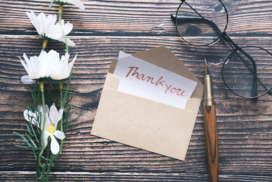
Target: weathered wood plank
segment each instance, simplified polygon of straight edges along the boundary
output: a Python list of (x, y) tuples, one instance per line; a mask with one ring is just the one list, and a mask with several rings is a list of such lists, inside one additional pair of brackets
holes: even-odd
[[(207, 174), (207, 167), (205, 155), (203, 116), (201, 108), (198, 116), (185, 162), (180, 161), (90, 135), (91, 130), (105, 77), (111, 61), (117, 58), (119, 50), (132, 53), (159, 46), (167, 46), (175, 53), (198, 78), (202, 79), (204, 67), (203, 61), (205, 56), (209, 63), (215, 82), (215, 93), (218, 110), (218, 125), (220, 160), (220, 174), (267, 175), (271, 175), (271, 163), (272, 143), (271, 136), (272, 130), (271, 117), (272, 113), (270, 96), (264, 96), (256, 103), (241, 99), (230, 93), (224, 86), (220, 77), (221, 65), (220, 61), (231, 50), (222, 41), (208, 48), (199, 48), (191, 47), (181, 42), (180, 38), (167, 37), (70, 37), (79, 45), (71, 50), (72, 57), (78, 52), (78, 60), (76, 61), (72, 85), (72, 90), (75, 95), (72, 104), (73, 113), (71, 117), (72, 125), (67, 134), (67, 138), (62, 155), (54, 164), (58, 167), (51, 170), (56, 171), (84, 171), (103, 172), (110, 171), (121, 172), (188, 173), (196, 173)], [(32, 86), (20, 83), (20, 77), (26, 73), (17, 56), (21, 56), (25, 52), (29, 57), (39, 54), (42, 41), (38, 36), (0, 36), (0, 115), (1, 121), (0, 126), (0, 170), (5, 171), (35, 170), (35, 162), (29, 150), (14, 148), (16, 136), (12, 135), (13, 130), (22, 134), (26, 127), (22, 113), (31, 100), (30, 93)], [(272, 38), (233, 38), (240, 45), (260, 45), (271, 51), (270, 43)], [(55, 42), (56, 44), (49, 42), (47, 50), (53, 48), (64, 54), (64, 44)], [(176, 180), (183, 179), (202, 179), (191, 175), (187, 178), (172, 178)], [(160, 179), (157, 175), (152, 179), (165, 180), (167, 175)], [(256, 179), (253, 177), (246, 177), (242, 180)], [(105, 174), (111, 180), (110, 174)], [(103, 177), (97, 177), (98, 182)]]
[[(208, 175), (195, 173), (136, 173), (127, 173), (105, 172), (100, 173), (88, 172), (64, 172), (66, 173), (59, 172), (50, 173), (50, 180), (55, 181), (130, 181), (160, 181), (187, 181), (185, 182), (192, 181), (209, 181)], [(35, 176), (35, 172), (30, 172), (18, 171), (14, 172), (6, 171), (0, 171), (0, 178), (4, 181), (32, 181)], [(258, 182), (265, 181), (270, 181), (272, 180), (271, 176), (264, 176), (242, 175), (220, 175), (219, 177), (221, 182), (228, 181), (232, 181), (234, 180), (238, 182), (243, 181), (253, 182), (258, 181)]]
[[(172, 182), (177, 181), (181, 182), (196, 181), (202, 182), (209, 181), (208, 175), (195, 173), (127, 173), (105, 172), (100, 173), (88, 172), (67, 172), (63, 173), (59, 172), (55, 172), (50, 174), (50, 180), (55, 181), (101, 181), (106, 182), (111, 181), (121, 181), (125, 182), (138, 181), (154, 181), (159, 182), (164, 181), (168, 181)], [(228, 181), (243, 182), (245, 181), (250, 182), (257, 182), (255, 181), (262, 182), (270, 181), (272, 180), (271, 176), (264, 176), (242, 175), (220, 175), (219, 177), (221, 182), (230, 182)], [(26, 172), (20, 171), (16, 172), (2, 171), (0, 173), (0, 178), (2, 182), (9, 181), (7, 182), (14, 181), (21, 181), (23, 180), (27, 182), (29, 181), (33, 181), (35, 174), (34, 172)]]
[[(111, 1), (89, 0), (85, 0), (86, 10), (82, 11), (72, 6), (68, 6), (64, 11), (63, 18), (74, 24), (74, 29), (71, 35), (107, 35), (122, 36), (131, 35), (135, 36), (152, 35), (166, 35), (177, 36), (176, 28), (171, 20), (170, 15), (175, 13), (180, 1), (172, 0), (132, 0), (128, 1), (118, 0)], [(227, 32), (234, 35), (272, 35), (271, 27), (272, 23), (271, 19), (272, 15), (272, 2), (259, 0), (242, 0), (238, 1), (224, 0), (223, 2), (227, 7), (229, 14), (229, 24)], [(34, 0), (25, 1), (17, 0), (12, 1), (8, 0), (2, 0), (0, 8), (0, 34), (27, 35), (37, 35), (34, 29), (24, 12), (33, 10), (37, 13), (43, 12), (47, 14), (57, 14), (57, 5), (53, 5), (52, 8), (48, 8), (50, 1)], [(217, 1), (202, 0), (201, 5), (206, 9), (214, 10), (218, 5)]]

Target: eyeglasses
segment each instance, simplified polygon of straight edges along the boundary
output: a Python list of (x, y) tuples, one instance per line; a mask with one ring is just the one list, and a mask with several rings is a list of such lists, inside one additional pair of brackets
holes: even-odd
[(170, 15), (175, 22), (177, 30), (182, 39), (189, 44), (195, 46), (208, 46), (215, 43), (220, 39), (224, 40), (229, 44), (232, 49), (232, 52), (228, 54), (223, 61), (222, 74), (223, 81), (228, 89), (236, 95), (245, 98), (257, 98), (267, 93), (272, 96), (272, 54), (264, 48), (253, 46), (240, 47), (227, 35), (226, 31), (228, 23), (228, 12), (221, 0), (210, 2), (209, 5), (203, 3), (203, 1), (189, 0), (182, 0), (175, 14)]

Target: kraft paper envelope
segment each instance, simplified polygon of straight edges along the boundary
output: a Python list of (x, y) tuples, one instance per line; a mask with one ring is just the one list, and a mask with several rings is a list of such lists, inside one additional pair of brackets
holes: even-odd
[(91, 134), (132, 146), (181, 160), (185, 160), (186, 154), (202, 97), (203, 91), (203, 85), (170, 50), (164, 47), (159, 47), (131, 55), (177, 74), (197, 82), (197, 85), (191, 97), (187, 102), (185, 110), (132, 95), (117, 91), (119, 80), (112, 75), (115, 69), (118, 60), (113, 61), (110, 67), (102, 93)]

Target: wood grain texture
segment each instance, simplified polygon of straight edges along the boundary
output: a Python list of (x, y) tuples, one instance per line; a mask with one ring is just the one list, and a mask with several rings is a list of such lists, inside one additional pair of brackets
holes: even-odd
[[(62, 155), (56, 160), (53, 172), (63, 172), (67, 171), (78, 172), (94, 172), (96, 175), (75, 175), (67, 176), (62, 173), (53, 176), (54, 181), (68, 180), (75, 181), (82, 177), (83, 181), (91, 178), (98, 181), (114, 181), (114, 178), (125, 181), (133, 180), (138, 181), (180, 181), (188, 179), (188, 181), (208, 181), (208, 175), (205, 148), (205, 137), (202, 107), (200, 109), (191, 140), (185, 162), (173, 159), (132, 147), (90, 135), (92, 126), (106, 74), (112, 60), (117, 59), (119, 50), (129, 53), (133, 53), (160, 46), (165, 46), (171, 49), (199, 79), (203, 81), (204, 67), (203, 61), (206, 56), (213, 78), (215, 99), (217, 106), (218, 133), (220, 156), (220, 175), (224, 177), (224, 181), (269, 181), (272, 170), (272, 161), (271, 157), (272, 149), (272, 127), (271, 120), (272, 112), (271, 103), (272, 97), (267, 95), (261, 97), (257, 103), (238, 98), (225, 88), (221, 78), (222, 59), (226, 56), (230, 49), (224, 42), (219, 42), (215, 45), (208, 48), (197, 48), (186, 45), (179, 38), (171, 37), (70, 37), (78, 46), (71, 49), (72, 58), (78, 52), (78, 58), (75, 64), (72, 86), (72, 91), (75, 95), (72, 104), (73, 113), (71, 117), (72, 125), (67, 134), (67, 138)], [(37, 36), (0, 36), (0, 155), (0, 171), (35, 171), (35, 162), (29, 150), (14, 147), (16, 137), (11, 132), (16, 131), (23, 134), (26, 127), (22, 113), (31, 99), (30, 91), (34, 88), (30, 85), (23, 85), (19, 79), (26, 73), (17, 57), (25, 53), (29, 56), (37, 55), (41, 50), (42, 39)], [(232, 38), (238, 45), (259, 45), (271, 51), (271, 38)], [(64, 53), (64, 44), (57, 42), (49, 42), (47, 51), (53, 48), (57, 51)], [(4, 179), (18, 180), (24, 177), (28, 180), (32, 180), (30, 176), (26, 174), (17, 176), (1, 174)], [(118, 173), (133, 173), (130, 177), (120, 177)], [(149, 180), (149, 173), (157, 174)], [(139, 172), (139, 177), (132, 175)], [(181, 177), (174, 174), (181, 173)]]
[(203, 105), (204, 115), (205, 136), (206, 146), (206, 151), (208, 167), (210, 180), (212, 182), (218, 182), (219, 180), (219, 156), (218, 137), (217, 126), (216, 109), (216, 105), (208, 106)]
[[(175, 25), (171, 20), (170, 15), (175, 12), (179, 5), (180, 1), (174, 0), (132, 0), (128, 1), (118, 0), (83, 0), (87, 10), (83, 11), (72, 6), (66, 6), (63, 15), (64, 19), (73, 23), (74, 29), (70, 35), (92, 36), (96, 35), (113, 36), (144, 36), (148, 35), (153, 36), (177, 36)], [(223, 1), (227, 8), (229, 13), (229, 23), (227, 31), (230, 35), (240, 35), (247, 36), (251, 35), (266, 36), (272, 34), (271, 28), (272, 24), (272, 2), (260, 0), (240, 0), (238, 1), (228, 0)], [(32, 10), (37, 13), (43, 12), (46, 14), (56, 14), (58, 11), (58, 6), (54, 4), (52, 8), (48, 8), (50, 0), (28, 0), (27, 3), (22, 0), (1, 0), (0, 13), (0, 34), (25, 35), (37, 35), (36, 31), (27, 17), (25, 12)], [(220, 11), (219, 4), (211, 4), (218, 1), (200, 0), (204, 9)]]
[[(50, 179), (55, 182), (62, 181), (66, 181), (64, 182), (71, 181), (77, 182), (88, 181), (95, 181), (114, 182), (119, 181), (124, 182), (139, 181), (160, 182), (164, 181), (175, 182), (177, 181), (182, 182), (189, 182), (187, 181), (199, 182), (208, 181), (208, 175), (204, 174), (186, 173), (137, 173), (105, 172), (98, 173), (92, 172), (69, 172), (63, 173), (59, 172), (55, 172), (50, 174), (51, 178)], [(4, 182), (15, 182), (24, 180), (26, 182), (32, 181), (35, 176), (35, 172), (26, 172), (22, 171), (14, 172), (4, 171), (0, 171), (0, 180)], [(271, 177), (264, 176), (242, 175), (220, 175), (220, 181), (225, 182), (256, 182), (256, 181), (260, 182), (264, 182), (271, 181), (272, 179)]]
[[(272, 110), (271, 102), (272, 96), (266, 95), (260, 97), (258, 103), (236, 97), (225, 86), (222, 81), (221, 74), (222, 61), (231, 50), (225, 42), (221, 41), (210, 47), (191, 47), (184, 43), (177, 35), (175, 25), (171, 20), (170, 15), (175, 12), (180, 2), (176, 0), (83, 0), (87, 10), (82, 11), (72, 6), (65, 6), (63, 18), (73, 23), (74, 29), (69, 36), (78, 45), (71, 49), (71, 57), (78, 56), (75, 66), (72, 84), (72, 92), (74, 96), (72, 103), (71, 127), (66, 134), (67, 138), (62, 155), (56, 160), (51, 177), (51, 181), (180, 181), (209, 181), (205, 148), (205, 135), (203, 110), (201, 106), (196, 122), (186, 158), (184, 162), (146, 151), (90, 135), (93, 122), (108, 68), (112, 60), (116, 59), (120, 50), (129, 53), (133, 53), (160, 46), (165, 46), (171, 49), (199, 79), (203, 80), (204, 68), (203, 59), (207, 59), (213, 78), (215, 100), (217, 104), (218, 137), (220, 154), (219, 172), (220, 181), (246, 181), (250, 182), (271, 181), (272, 163), (272, 126), (271, 122)], [(24, 12), (32, 10), (37, 13), (57, 14), (57, 4), (48, 9), (50, 1), (34, 0), (2, 0), (0, 6), (0, 176), (0, 181), (34, 181), (35, 161), (29, 150), (16, 148), (16, 136), (11, 133), (16, 131), (22, 134), (26, 128), (26, 124), (22, 114), (31, 99), (30, 91), (34, 88), (30, 85), (23, 85), (19, 79), (26, 73), (18, 58), (25, 53), (29, 56), (37, 55), (41, 52), (42, 39), (38, 35)], [(272, 2), (259, 0), (222, 0), (229, 12), (229, 22), (227, 33), (233, 38), (234, 42), (241, 46), (250, 45), (260, 46), (272, 52), (271, 42), (272, 28)], [(54, 49), (64, 55), (65, 47), (63, 43), (53, 41), (49, 41), (47, 51)], [(220, 6), (211, 4), (215, 1), (203, 0), (201, 6), (203, 10), (213, 10), (220, 11)]]

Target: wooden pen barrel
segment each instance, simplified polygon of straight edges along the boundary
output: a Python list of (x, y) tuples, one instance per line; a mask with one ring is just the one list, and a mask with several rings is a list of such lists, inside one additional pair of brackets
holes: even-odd
[(204, 106), (206, 105), (203, 106), (204, 112), (204, 117), (205, 131), (206, 149), (207, 159), (209, 171), (210, 181), (213, 182), (218, 182), (219, 180), (219, 154), (218, 145), (217, 126), (216, 111), (216, 107), (215, 105), (209, 106)]

